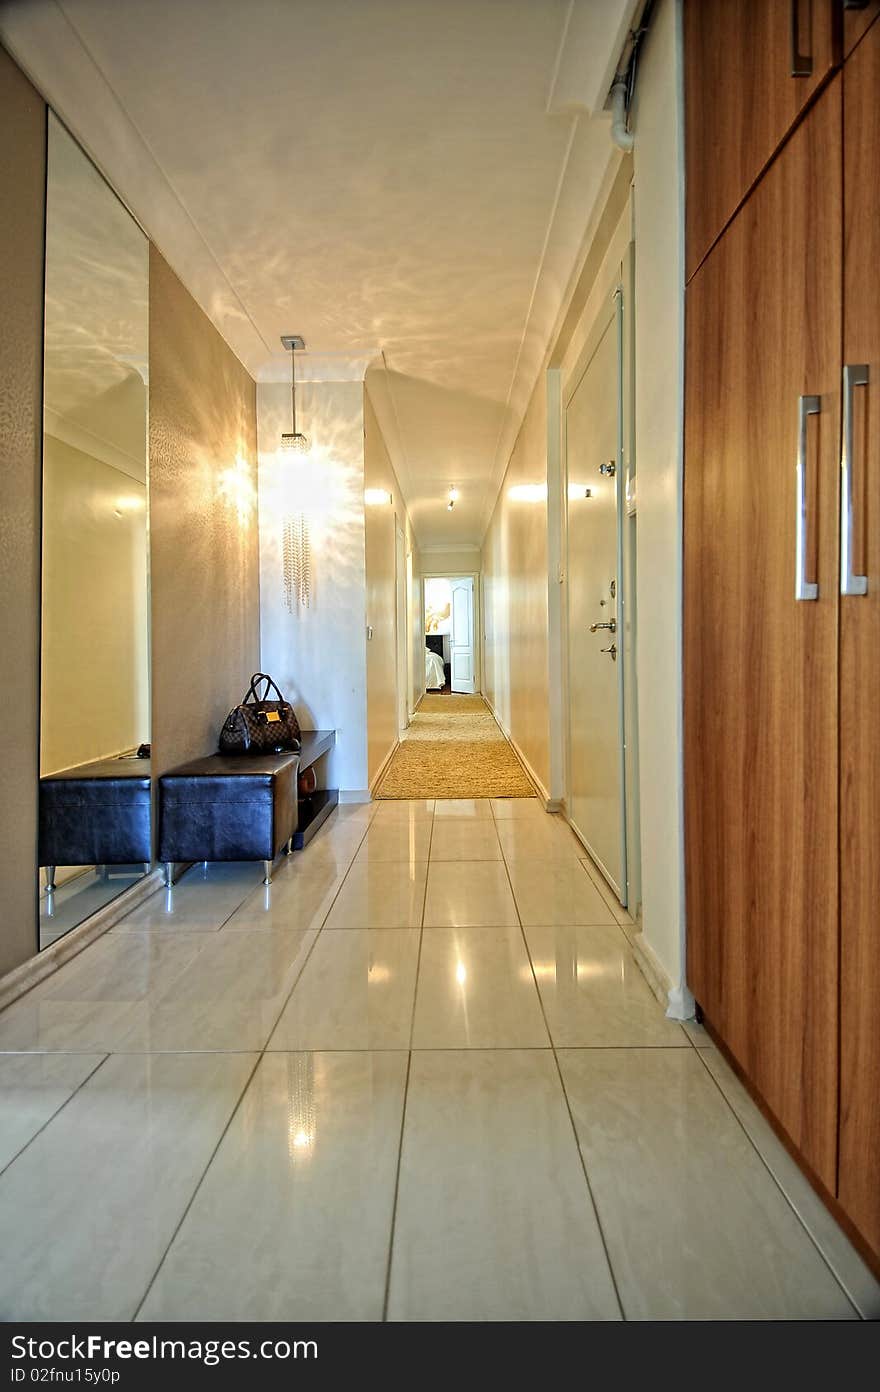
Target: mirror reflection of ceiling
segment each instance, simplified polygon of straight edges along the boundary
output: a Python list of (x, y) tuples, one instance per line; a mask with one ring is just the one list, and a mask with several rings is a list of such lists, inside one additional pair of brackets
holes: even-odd
[(46, 431), (142, 482), (146, 476), (146, 433), (148, 346), (148, 239), (60, 122), (50, 115), (48, 155), (44, 393)]
[[(636, 0), (135, 0), (31, 0), (25, 5), (0, 3), (0, 35), (81, 139), (252, 374), (263, 380), (284, 380), (290, 368), (278, 337), (294, 330), (307, 340), (301, 376), (341, 376), (370, 362), (367, 385), (422, 546), (479, 542), (566, 294), (584, 256), (591, 217), (615, 156), (602, 108)], [(450, 484), (461, 490), (454, 512), (445, 509)]]

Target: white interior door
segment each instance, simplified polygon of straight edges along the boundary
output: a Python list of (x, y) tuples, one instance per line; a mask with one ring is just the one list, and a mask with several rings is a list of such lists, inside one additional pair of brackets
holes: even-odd
[(473, 576), (451, 580), (452, 599), (451, 676), (451, 691), (474, 694), (475, 689), (474, 612), (474, 581)]
[(621, 898), (625, 902), (626, 869), (625, 865), (622, 696), (622, 634), (620, 629), (619, 514), (620, 510), (619, 433), (620, 368), (616, 311), (598, 331), (596, 346), (566, 405), (569, 740), (568, 745), (568, 812), (571, 823)]

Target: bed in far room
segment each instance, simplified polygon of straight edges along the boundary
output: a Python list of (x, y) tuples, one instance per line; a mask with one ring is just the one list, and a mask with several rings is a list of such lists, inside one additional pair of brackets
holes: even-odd
[(445, 685), (445, 675), (444, 664), (441, 658), (426, 645), (425, 652), (426, 680), (426, 689), (431, 690), (442, 689)]

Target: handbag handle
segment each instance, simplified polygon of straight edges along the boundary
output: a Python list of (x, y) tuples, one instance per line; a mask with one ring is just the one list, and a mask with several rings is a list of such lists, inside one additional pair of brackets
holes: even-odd
[[(284, 703), (284, 698), (277, 685), (268, 674), (259, 672), (252, 675), (250, 685), (241, 704), (247, 704), (252, 698), (254, 703), (267, 699), (270, 690), (274, 690), (279, 701)], [(263, 682), (267, 683), (261, 697), (256, 689), (258, 684)]]

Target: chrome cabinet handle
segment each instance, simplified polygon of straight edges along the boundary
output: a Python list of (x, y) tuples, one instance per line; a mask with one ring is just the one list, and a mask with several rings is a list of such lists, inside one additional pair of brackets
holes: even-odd
[(800, 0), (790, 0), (791, 34), (791, 55), (790, 76), (795, 77), (808, 77), (812, 75), (813, 69), (812, 53), (800, 53)]
[(853, 519), (852, 484), (853, 462), (853, 397), (855, 387), (869, 385), (869, 367), (865, 364), (846, 364), (843, 370), (843, 438), (841, 460), (840, 549), (840, 591), (842, 595), (853, 596), (866, 595), (868, 590), (868, 580), (866, 575), (858, 575), (853, 572)]
[(806, 486), (807, 421), (810, 415), (820, 414), (821, 408), (820, 397), (815, 395), (801, 395), (798, 400), (798, 437), (796, 463), (795, 601), (818, 600), (818, 583), (806, 580), (807, 509)]

